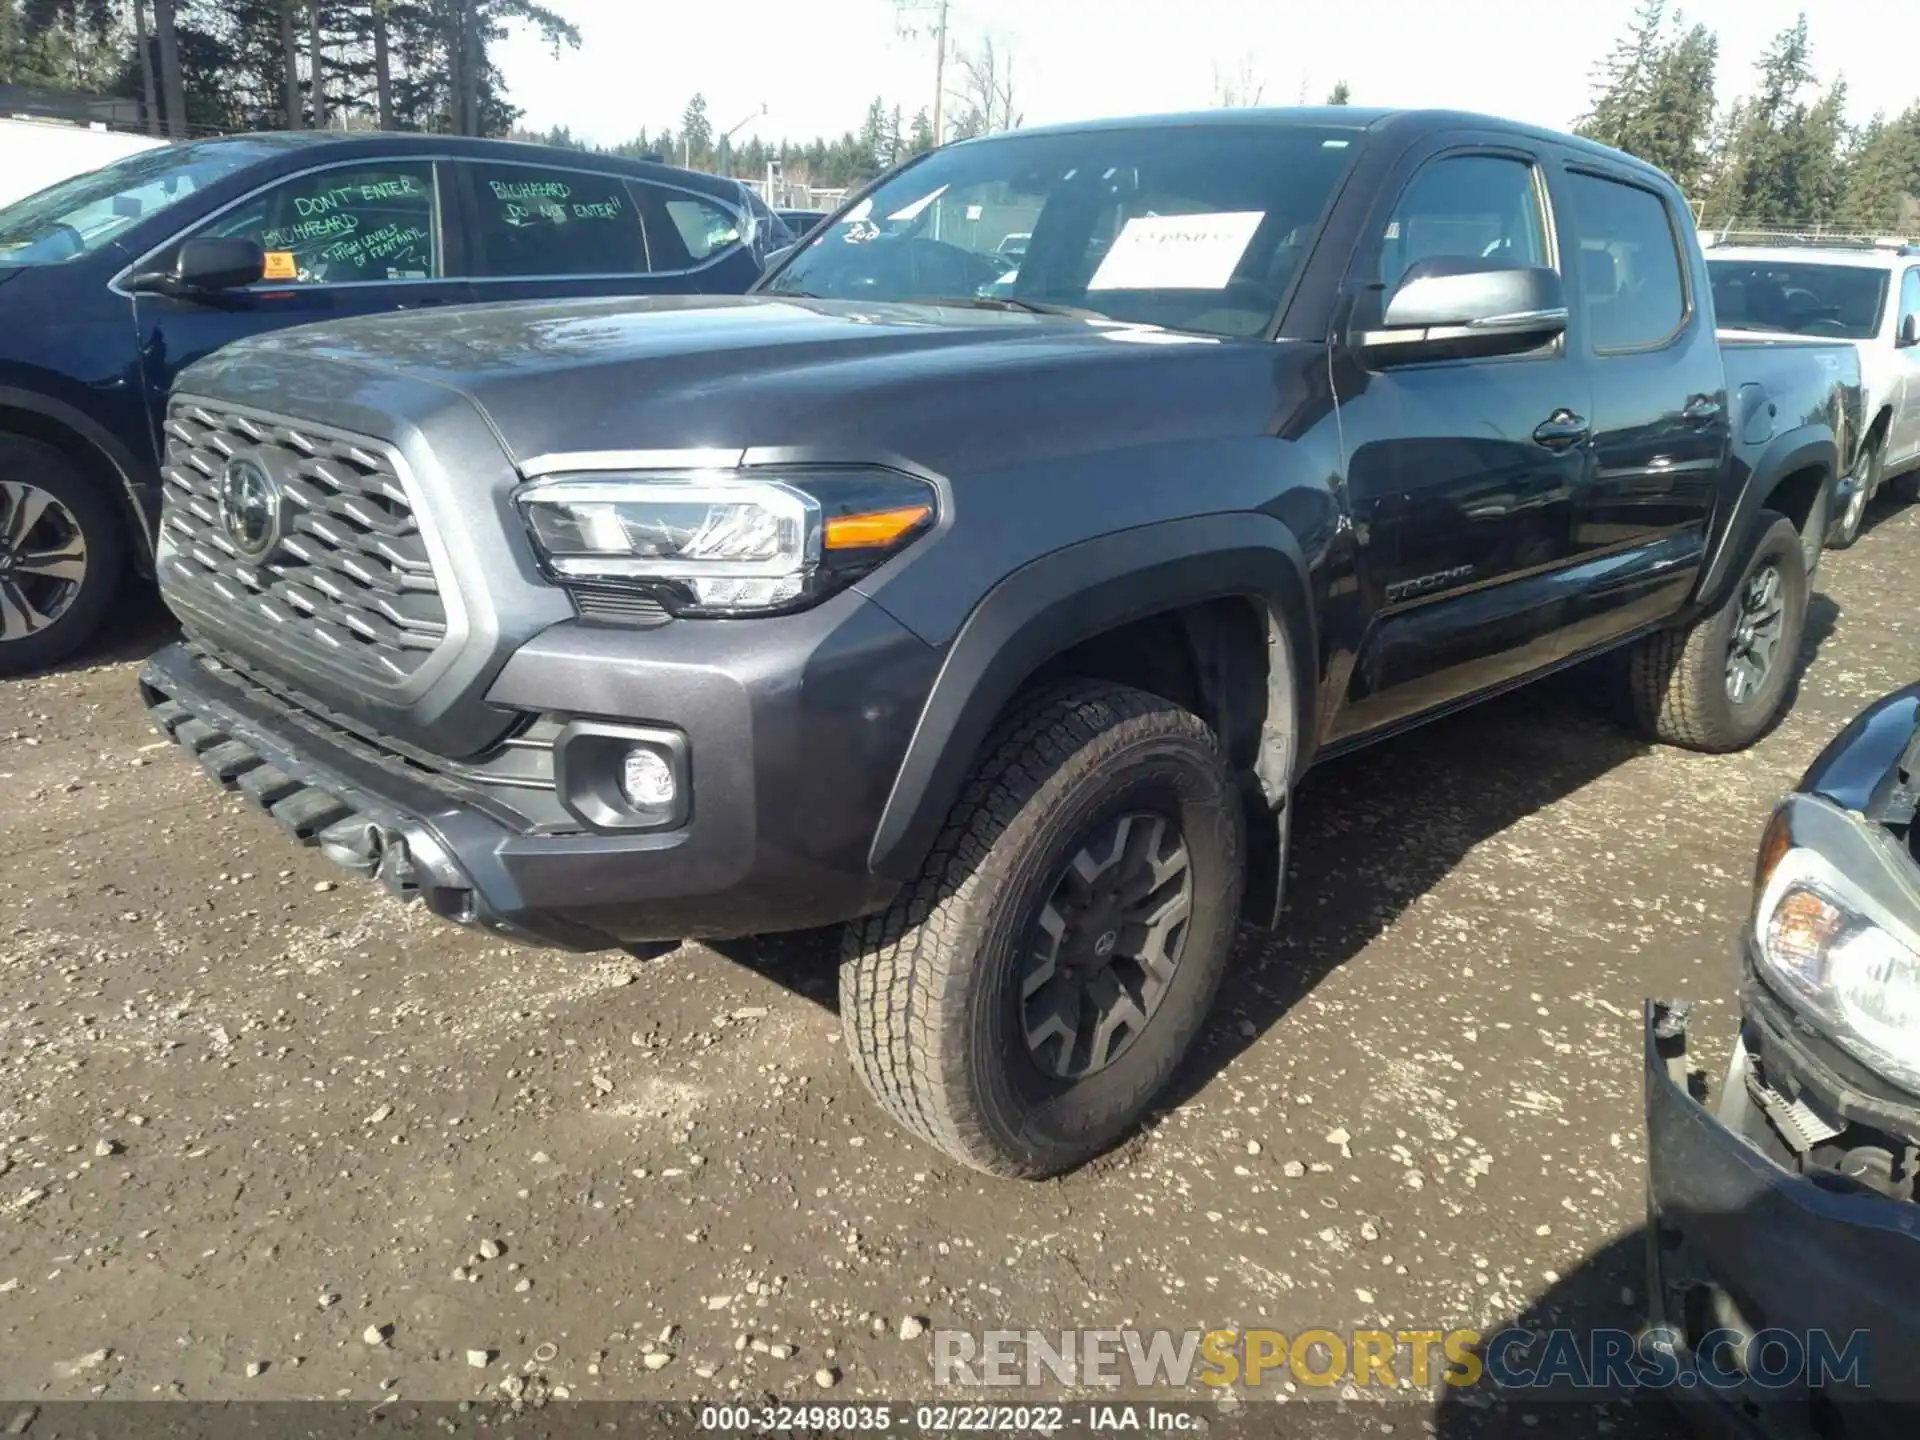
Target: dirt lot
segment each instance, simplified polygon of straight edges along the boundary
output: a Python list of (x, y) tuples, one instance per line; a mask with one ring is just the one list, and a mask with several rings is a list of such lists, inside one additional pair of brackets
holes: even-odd
[[(1556, 682), (1326, 768), (1300, 796), (1290, 925), (1277, 941), (1246, 945), (1208, 1040), (1165, 1116), (1119, 1155), (1054, 1184), (997, 1184), (957, 1169), (891, 1131), (859, 1089), (840, 1052), (830, 966), (804, 944), (689, 947), (650, 963), (523, 950), (453, 930), (340, 874), (214, 785), (148, 729), (133, 688), (139, 656), (168, 637), (160, 621), (126, 626), (108, 662), (0, 687), (0, 1388), (6, 1398), (476, 1398), (531, 1370), (577, 1398), (820, 1397), (815, 1371), (835, 1372), (834, 1398), (926, 1396), (932, 1337), (898, 1338), (907, 1316), (941, 1327), (1496, 1326), (1508, 1318), (1630, 1324), (1638, 1298), (1643, 1187), (1637, 1007), (1649, 992), (1701, 1000), (1695, 1033), (1723, 1051), (1731, 1033), (1731, 943), (1765, 809), (1853, 712), (1920, 671), (1920, 621), (1912, 607), (1920, 512), (1886, 513), (1855, 551), (1826, 557), (1801, 695), (1787, 723), (1750, 754), (1720, 759), (1645, 748), (1602, 718), (1580, 678)], [(1623, 1432), (1664, 1422), (1616, 1414)]]

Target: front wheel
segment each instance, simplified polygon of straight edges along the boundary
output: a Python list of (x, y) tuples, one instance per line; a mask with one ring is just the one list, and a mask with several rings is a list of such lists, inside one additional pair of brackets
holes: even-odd
[(1230, 951), (1243, 880), (1243, 823), (1237, 790), (1210, 729), (1194, 715), (1163, 699), (1122, 686), (1078, 682), (1037, 693), (1016, 707), (987, 744), (920, 877), (883, 913), (848, 927), (840, 976), (841, 1016), (848, 1048), (863, 1082), (901, 1125), (964, 1164), (999, 1175), (1039, 1177), (1068, 1169), (1108, 1149), (1141, 1120), (1190, 1047), (1211, 1004)]
[(44, 668), (63, 659), (91, 638), (106, 614), (121, 577), (123, 561), (122, 529), (114, 510), (95, 483), (58, 450), (32, 439), (0, 434), (0, 677)]
[(1856, 465), (1853, 491), (1827, 541), (1828, 548), (1845, 549), (1855, 544), (1862, 532), (1867, 506), (1882, 481), (1883, 443), (1879, 437), (1870, 438)]
[(1637, 722), (1654, 739), (1693, 750), (1718, 753), (1743, 749), (1764, 734), (1779, 717), (1791, 689), (1804, 630), (1809, 588), (1800, 535), (1790, 519), (1773, 512), (1761, 512), (1761, 535), (1724, 604), (1684, 627), (1658, 632), (1636, 643), (1629, 655), (1630, 688)]

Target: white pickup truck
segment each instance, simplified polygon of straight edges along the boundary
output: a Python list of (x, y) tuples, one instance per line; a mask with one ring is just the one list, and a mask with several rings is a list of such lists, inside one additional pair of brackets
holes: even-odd
[(1920, 500), (1920, 246), (1895, 243), (1715, 248), (1706, 253), (1721, 334), (1726, 338), (1792, 336), (1853, 342), (1859, 353), (1868, 434), (1855, 466), (1838, 487), (1828, 544), (1845, 549), (1858, 538), (1868, 502), (1884, 483), (1905, 502)]

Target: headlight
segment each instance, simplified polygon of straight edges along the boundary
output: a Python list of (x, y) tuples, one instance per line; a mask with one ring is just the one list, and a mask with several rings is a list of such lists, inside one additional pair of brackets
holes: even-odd
[[(1761, 887), (1754, 914), (1753, 937), (1760, 965), (1785, 998), (1823, 1033), (1893, 1083), (1920, 1094), (1920, 935), (1913, 926), (1920, 909), (1903, 902), (1910, 891), (1875, 839), (1859, 829), (1849, 836), (1840, 826), (1866, 826), (1826, 806), (1814, 825), (1790, 826), (1791, 805), (1770, 827), (1762, 861)], [(1808, 837), (1791, 831), (1821, 831), (1820, 848), (1798, 842)]]
[(793, 469), (771, 474), (743, 471), (580, 476), (538, 481), (519, 490), (517, 499), (544, 567), (560, 583), (616, 584), (651, 592), (676, 615), (736, 615), (780, 612), (811, 604), (858, 578), (924, 533), (935, 519), (937, 498), (932, 486), (895, 471)]

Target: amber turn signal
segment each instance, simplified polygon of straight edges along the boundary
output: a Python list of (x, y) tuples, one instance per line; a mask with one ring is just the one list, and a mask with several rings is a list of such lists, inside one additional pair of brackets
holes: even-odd
[(830, 517), (824, 523), (824, 547), (830, 550), (872, 549), (890, 546), (926, 521), (931, 514), (931, 506), (918, 505), (866, 513)]

